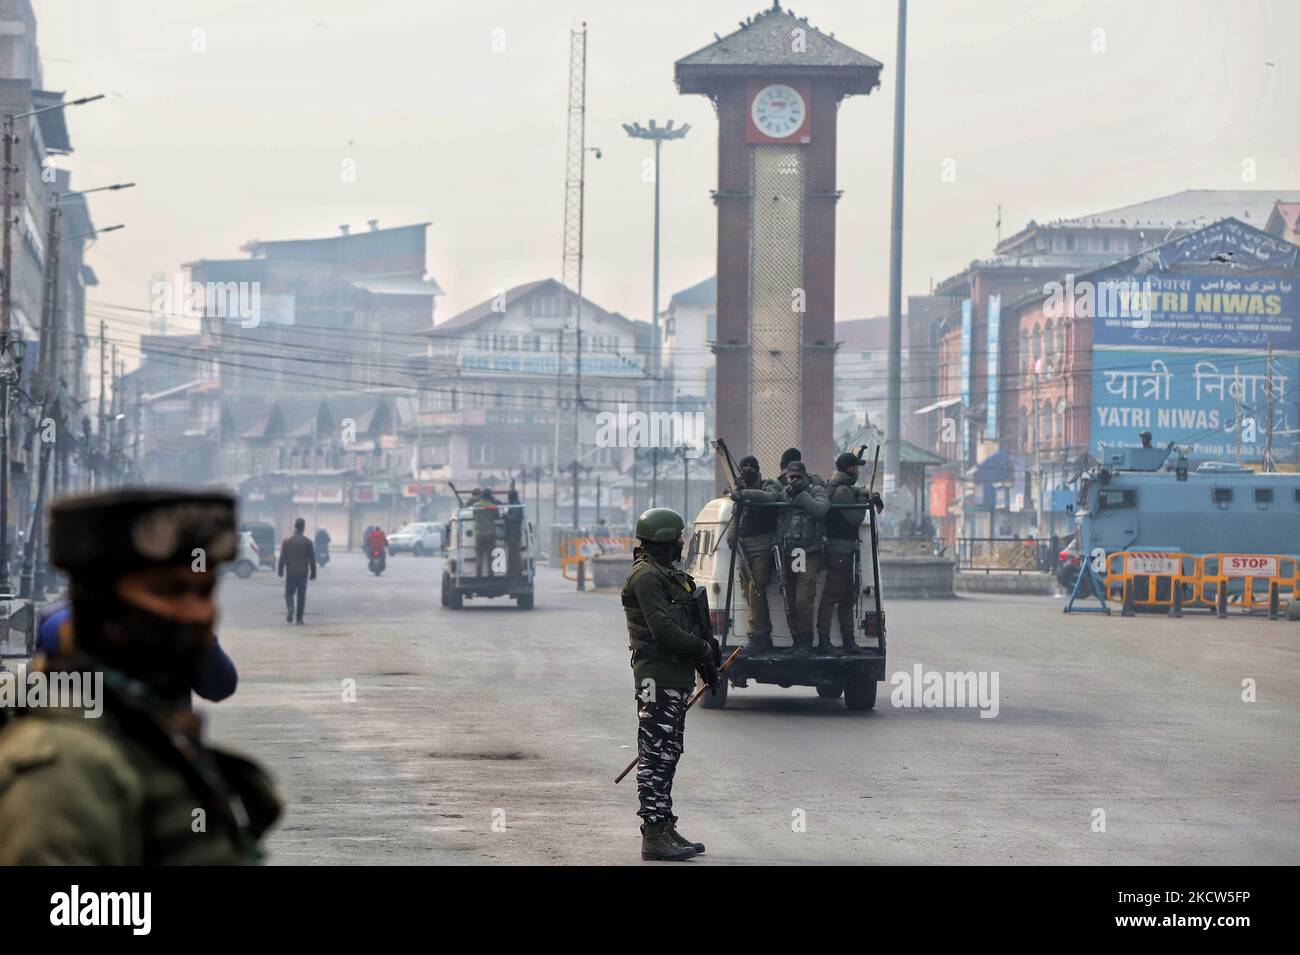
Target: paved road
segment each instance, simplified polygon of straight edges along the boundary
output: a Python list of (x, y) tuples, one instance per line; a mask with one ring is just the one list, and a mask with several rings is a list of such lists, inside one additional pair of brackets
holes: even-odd
[[(1300, 863), (1300, 625), (1256, 619), (1062, 616), (1058, 600), (972, 597), (963, 600), (889, 603), (890, 671), (997, 671), (999, 715), (982, 719), (976, 709), (893, 707), (885, 684), (875, 712), (854, 714), (806, 689), (756, 686), (734, 691), (725, 711), (692, 710), (676, 793), (683, 832), (711, 848), (693, 863)], [(241, 668), (241, 688), (230, 701), (206, 707), (215, 739), (252, 753), (273, 768), (289, 807), (269, 847), (278, 863), (639, 863), (634, 786), (611, 779), (631, 757), (636, 718), (617, 593), (577, 593), (551, 569), (540, 572), (536, 610), (527, 613), (501, 601), (472, 602), (458, 613), (438, 606), (439, 559), (395, 556), (382, 579), (368, 575), (359, 555), (339, 554), (310, 589), (306, 626), (285, 624), (278, 580), (269, 573), (223, 583), (222, 639)], [(1242, 680), (1257, 681), (1257, 703), (1242, 702)], [(1093, 832), (1095, 809), (1105, 812), (1105, 832)], [(348, 680), (355, 681), (355, 703), (342, 700)]]

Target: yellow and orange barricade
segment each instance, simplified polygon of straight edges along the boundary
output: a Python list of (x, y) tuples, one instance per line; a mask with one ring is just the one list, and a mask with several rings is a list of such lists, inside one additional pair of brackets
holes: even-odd
[(1296, 558), (1285, 555), (1238, 554), (1219, 553), (1204, 555), (1201, 559), (1201, 569), (1196, 598), (1198, 605), (1218, 608), (1222, 614), (1230, 603), (1247, 610), (1268, 610), (1272, 616), (1282, 603), (1294, 604), (1300, 582), (1300, 572)]
[(564, 538), (561, 542), (560, 555), (560, 564), (562, 575), (565, 579), (573, 581), (590, 578), (585, 562), (596, 556), (609, 555), (631, 555), (636, 542), (632, 537), (608, 535), (584, 535)]
[(1182, 553), (1122, 551), (1107, 556), (1105, 581), (1106, 597), (1122, 605), (1124, 615), (1131, 615), (1138, 609), (1163, 609), (1180, 608), (1193, 600), (1200, 570), (1198, 557)]
[(1180, 615), (1184, 607), (1210, 609), (1225, 617), (1228, 605), (1235, 605), (1246, 611), (1268, 611), (1271, 616), (1277, 616), (1280, 606), (1287, 605), (1290, 619), (1300, 618), (1300, 561), (1289, 555), (1227, 554), (1188, 555), (1183, 553), (1122, 551), (1107, 556), (1104, 582), (1106, 598), (1120, 603), (1127, 617), (1139, 610), (1167, 609), (1171, 615)]

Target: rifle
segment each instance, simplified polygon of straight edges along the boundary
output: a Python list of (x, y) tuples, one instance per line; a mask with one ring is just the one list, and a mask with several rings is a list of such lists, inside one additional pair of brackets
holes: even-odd
[[(741, 648), (736, 647), (718, 670), (720, 680), (741, 652)], [(699, 688), (688, 701), (686, 709), (690, 710), (709, 688), (707, 685)], [(620, 783), (637, 764), (639, 760), (639, 754), (624, 769), (614, 780), (616, 784)]]
[[(727, 588), (724, 603), (720, 636), (724, 643), (729, 633), (731, 621), (731, 610), (737, 545), (730, 545), (730, 553)], [(721, 453), (730, 473), (733, 491), (739, 487), (739, 475), (732, 456), (723, 439), (719, 438), (713, 441), (714, 450)], [(737, 530), (740, 505), (736, 502), (730, 520), (736, 522)]]
[[(862, 575), (860, 547), (855, 547), (853, 554), (853, 566), (854, 610), (855, 620), (861, 619)], [(863, 462), (863, 454), (868, 446), (867, 444), (862, 444), (855, 453), (855, 457)], [(875, 463), (873, 469), (870, 486), (874, 487), (875, 471)], [(867, 505), (869, 512), (871, 508), (870, 499), (871, 492), (869, 489)], [(877, 446), (875, 459), (878, 463), (879, 451), (879, 446)]]

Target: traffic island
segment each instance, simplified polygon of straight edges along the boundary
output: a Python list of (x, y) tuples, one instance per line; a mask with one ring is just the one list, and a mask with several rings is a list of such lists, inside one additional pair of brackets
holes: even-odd
[(954, 577), (955, 564), (952, 560), (936, 557), (880, 554), (881, 589), (884, 599), (936, 599), (955, 598)]

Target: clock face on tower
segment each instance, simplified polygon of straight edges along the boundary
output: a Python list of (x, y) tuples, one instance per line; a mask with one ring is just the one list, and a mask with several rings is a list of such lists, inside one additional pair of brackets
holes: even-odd
[(808, 143), (808, 104), (801, 92), (789, 84), (777, 83), (760, 87), (752, 96), (750, 104), (750, 118), (752, 126), (753, 139), (759, 141)]

